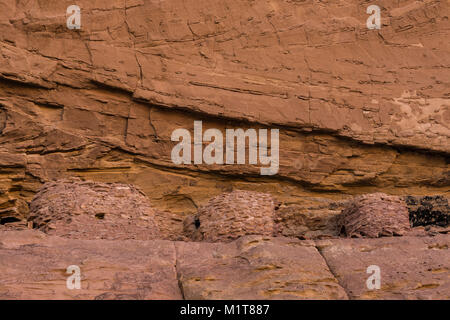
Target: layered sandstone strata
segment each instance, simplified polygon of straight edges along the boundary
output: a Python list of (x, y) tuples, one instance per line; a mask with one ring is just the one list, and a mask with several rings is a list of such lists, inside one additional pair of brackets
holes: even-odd
[[(134, 184), (148, 196), (154, 206), (174, 221), (181, 221), (218, 194), (237, 189), (269, 193), (278, 199), (289, 212), (285, 218), (305, 222), (302, 227), (291, 227), (281, 220), (283, 233), (310, 236), (330, 234), (332, 221), (340, 211), (323, 203), (345, 200), (355, 195), (382, 191), (394, 195), (449, 195), (449, 52), (449, 2), (436, 0), (391, 2), (387, 0), (376, 1), (382, 10), (382, 29), (369, 31), (366, 26), (368, 3), (343, 0), (325, 3), (314, 1), (258, 1), (178, 0), (159, 2), (137, 0), (79, 1), (82, 25), (80, 31), (66, 28), (66, 9), (73, 1), (0, 1), (0, 224), (27, 219), (29, 203), (44, 183), (51, 180), (75, 176), (92, 181)], [(260, 177), (260, 166), (248, 164), (236, 165), (176, 165), (171, 160), (171, 133), (178, 128), (192, 129), (196, 120), (202, 120), (204, 129), (215, 128), (224, 133), (227, 128), (280, 129), (280, 171), (275, 177)]]
[[(377, 1), (382, 13), (382, 28), (369, 31), (366, 26), (368, 2), (343, 0), (332, 1), (112, 0), (76, 0), (81, 9), (81, 30), (66, 28), (66, 8), (75, 2), (67, 0), (31, 1), (0, 0), (0, 298), (137, 298), (270, 298), (396, 298), (448, 298), (448, 235), (376, 239), (337, 239), (325, 244), (292, 239), (337, 237), (336, 221), (347, 201), (357, 195), (379, 192), (397, 196), (413, 195), (418, 199), (428, 194), (449, 198), (450, 173), (449, 44), (449, 2), (440, 0)], [(173, 163), (171, 133), (179, 127), (193, 132), (193, 122), (201, 120), (205, 129), (279, 129), (279, 172), (276, 176), (261, 177), (259, 164), (219, 165)], [(153, 239), (154, 222), (139, 214), (149, 197), (162, 239), (189, 240), (199, 235), (199, 229), (206, 226), (207, 240), (225, 241), (256, 230), (243, 215), (236, 215), (249, 229), (239, 233), (210, 211), (203, 222), (193, 216), (202, 208), (207, 208), (209, 199), (234, 190), (245, 190), (267, 194), (276, 199), (273, 223), (256, 228), (258, 233), (278, 235), (276, 239), (245, 237), (230, 243), (182, 243), (156, 240), (138, 242), (123, 239)], [(30, 203), (46, 182), (74, 176), (90, 182), (78, 192), (55, 190), (56, 199), (37, 197), (30, 216)], [(408, 203), (413, 223), (441, 223), (446, 216), (429, 209), (430, 200)], [(79, 293), (64, 289), (65, 269), (70, 262), (85, 266), (86, 291)], [(365, 290), (365, 268), (376, 259), (387, 273), (386, 284), (377, 294)], [(93, 186), (105, 183), (137, 186), (148, 198), (130, 188), (125, 201), (119, 192), (94, 190)], [(391, 219), (375, 213), (380, 220), (364, 234), (391, 235), (398, 232), (385, 226)], [(87, 193), (88, 205), (102, 210), (69, 212), (64, 203), (77, 210), (76, 198)], [(50, 237), (36, 231), (3, 234), (4, 230), (25, 229), (28, 217), (44, 232), (62, 237)], [(100, 195), (113, 203), (128, 203), (136, 212), (91, 200)], [(268, 214), (269, 201), (258, 202), (257, 208)], [(407, 226), (403, 216), (395, 218), (394, 225)], [(184, 238), (183, 221), (188, 217), (185, 227), (190, 237)], [(360, 221), (370, 219), (363, 209)], [(226, 204), (233, 213), (239, 210), (231, 204)], [(99, 237), (121, 241), (90, 240)], [(221, 234), (220, 225), (231, 235)], [(264, 215), (255, 220), (266, 223)]]

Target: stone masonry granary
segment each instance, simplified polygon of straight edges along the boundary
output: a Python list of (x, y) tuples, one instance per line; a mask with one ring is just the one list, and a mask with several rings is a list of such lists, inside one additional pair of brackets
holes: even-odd
[(237, 190), (232, 192), (219, 195), (209, 200), (207, 204), (199, 208), (197, 215), (187, 221), (185, 229), (193, 239), (212, 242), (217, 241), (229, 241), (245, 235), (257, 235), (274, 236), (274, 202), (270, 194), (248, 191)]
[(408, 212), (405, 201), (399, 197), (386, 195), (381, 193), (376, 193), (356, 197), (349, 201), (340, 218), (339, 227), (340, 233), (348, 237), (369, 237), (374, 238), (384, 236), (397, 236), (405, 234), (410, 228)]
[(146, 240), (158, 238), (158, 228), (154, 219), (155, 211), (151, 208), (148, 198), (140, 191), (131, 185), (98, 183), (71, 179), (47, 183), (36, 196), (31, 204), (29, 220), (34, 227), (46, 233), (76, 239), (98, 239), (121, 240), (131, 239)]

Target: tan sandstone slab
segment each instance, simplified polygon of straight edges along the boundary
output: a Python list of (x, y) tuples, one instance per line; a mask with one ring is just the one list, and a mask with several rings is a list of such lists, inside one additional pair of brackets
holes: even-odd
[[(181, 299), (175, 272), (175, 249), (172, 242), (164, 241), (153, 241), (149, 242), (137, 241), (73, 240), (47, 236), (41, 232), (33, 231), (25, 231), (15, 232), (0, 232), (0, 299), (138, 299)], [(67, 278), (71, 275), (66, 273), (67, 267), (72, 265), (80, 266), (81, 273), (81, 290), (68, 290), (66, 284)]]
[[(33, 230), (0, 232), (0, 299), (220, 299), (449, 299), (450, 286), (448, 250), (449, 235), (381, 238), (373, 239), (342, 239), (324, 240), (315, 242), (282, 237), (247, 236), (229, 243), (175, 242), (154, 240), (148, 241), (128, 240), (124, 241), (64, 239)], [(69, 290), (66, 286), (67, 275), (66, 270), (69, 265), (78, 265), (81, 270), (81, 290)], [(366, 272), (368, 265), (378, 265), (381, 270), (381, 290), (367, 290), (366, 281), (369, 276)]]
[[(331, 270), (337, 277), (340, 283), (346, 290), (351, 299), (450, 299), (450, 253), (448, 249), (450, 244), (450, 235), (440, 235), (433, 237), (394, 237), (375, 239), (339, 239), (318, 241), (317, 243)], [(372, 291), (367, 288), (366, 282), (372, 273), (368, 274), (366, 269), (372, 265), (379, 266), (381, 277), (381, 289)]]
[(247, 236), (228, 244), (220, 243), (176, 243), (177, 251), (177, 270), (185, 299), (346, 299), (347, 295), (329, 270), (326, 263), (312, 242), (286, 238), (274, 238), (258, 236)]

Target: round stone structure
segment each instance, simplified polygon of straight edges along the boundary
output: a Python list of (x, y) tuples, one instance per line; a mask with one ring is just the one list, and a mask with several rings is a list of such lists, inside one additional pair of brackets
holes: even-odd
[(271, 195), (269, 194), (251, 191), (236, 190), (231, 192), (219, 195), (209, 200), (207, 204), (199, 208), (197, 215), (186, 218), (184, 228), (185, 234), (193, 240), (210, 242), (229, 241), (233, 240), (245, 235), (259, 235), (274, 236), (274, 211), (275, 205)]
[(138, 189), (131, 184), (108, 183), (101, 183), (76, 179), (66, 179), (46, 183), (35, 196), (30, 205), (30, 214), (28, 221), (32, 222), (34, 227), (46, 233), (73, 239), (92, 239), (125, 240), (129, 239), (144, 240), (156, 239), (160, 234), (154, 218), (155, 212), (151, 206), (147, 197)]
[(410, 230), (409, 214), (404, 200), (399, 197), (380, 193), (376, 193), (358, 196), (349, 201), (343, 210), (341, 215), (338, 220), (338, 227), (341, 235), (349, 237), (362, 237), (375, 238), (385, 236), (397, 236), (402, 235)]

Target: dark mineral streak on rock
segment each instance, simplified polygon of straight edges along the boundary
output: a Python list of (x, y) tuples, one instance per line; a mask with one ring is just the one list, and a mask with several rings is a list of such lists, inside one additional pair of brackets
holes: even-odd
[(0, 134), (1, 134), (6, 126), (6, 122), (7, 118), (6, 113), (3, 109), (2, 111), (2, 107), (0, 104)]
[(450, 208), (448, 198), (441, 196), (424, 196), (426, 197), (409, 196), (405, 197), (405, 198), (409, 213), (409, 218), (413, 227), (420, 226), (435, 225), (444, 227), (449, 225), (450, 217)]

